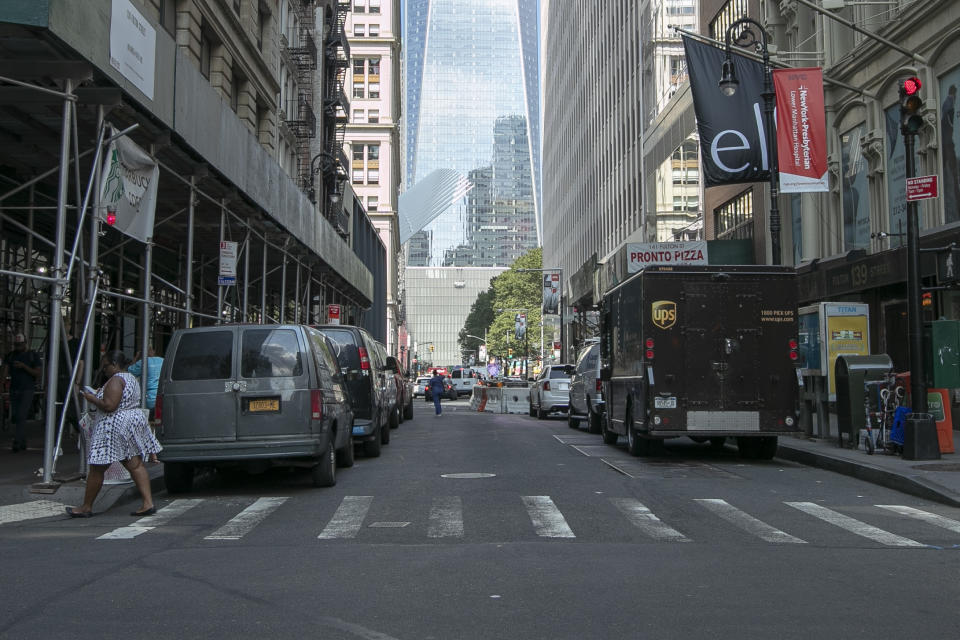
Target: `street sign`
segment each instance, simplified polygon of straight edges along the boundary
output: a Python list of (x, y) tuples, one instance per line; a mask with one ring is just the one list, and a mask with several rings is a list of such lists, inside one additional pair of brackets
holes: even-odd
[(221, 241), (220, 247), (218, 285), (223, 286), (230, 286), (236, 284), (236, 268), (238, 243), (229, 241)]
[(340, 324), (341, 309), (339, 304), (328, 304), (327, 307), (327, 324)]
[(906, 181), (906, 191), (907, 201), (912, 201), (938, 197), (938, 187), (936, 174), (929, 176), (924, 176), (909, 178)]

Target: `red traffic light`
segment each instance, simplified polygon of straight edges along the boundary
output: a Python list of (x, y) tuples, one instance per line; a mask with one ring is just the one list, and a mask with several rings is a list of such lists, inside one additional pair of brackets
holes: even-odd
[(903, 88), (906, 95), (911, 96), (919, 92), (922, 86), (920, 79), (916, 77), (911, 77), (903, 81)]
[(113, 226), (116, 222), (116, 212), (112, 210), (108, 210), (106, 216), (106, 222), (109, 226)]
[(929, 292), (923, 292), (922, 295), (922, 306), (927, 307), (932, 306), (933, 302), (932, 298), (932, 294)]

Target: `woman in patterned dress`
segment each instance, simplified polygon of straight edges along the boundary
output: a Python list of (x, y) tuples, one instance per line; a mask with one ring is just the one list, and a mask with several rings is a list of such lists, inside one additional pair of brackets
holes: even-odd
[(113, 462), (119, 461), (129, 472), (142, 497), (142, 504), (139, 510), (132, 512), (132, 516), (146, 516), (156, 512), (152, 498), (149, 475), (143, 463), (144, 458), (161, 450), (161, 446), (150, 430), (140, 406), (140, 388), (137, 379), (125, 370), (131, 362), (122, 351), (113, 351), (104, 355), (101, 360), (101, 370), (107, 379), (106, 384), (94, 395), (81, 390), (80, 395), (98, 410), (89, 449), (89, 467), (83, 504), (78, 507), (66, 507), (67, 514), (72, 517), (91, 517), (94, 500), (102, 487), (105, 472)]

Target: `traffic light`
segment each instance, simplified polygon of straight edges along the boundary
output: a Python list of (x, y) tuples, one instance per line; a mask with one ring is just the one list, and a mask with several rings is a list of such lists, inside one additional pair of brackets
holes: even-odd
[(931, 307), (933, 303), (932, 297), (932, 293), (928, 292), (924, 292), (922, 295), (922, 307), (926, 308), (927, 307)]
[(430, 345), (429, 348), (430, 352), (434, 352), (434, 345)]
[(508, 356), (512, 356), (513, 354), (513, 350), (512, 348), (508, 348)]
[(901, 133), (905, 136), (917, 134), (923, 124), (923, 119), (920, 112), (923, 107), (923, 100), (920, 94), (921, 82), (918, 77), (910, 77), (901, 82), (899, 88), (899, 99), (901, 122)]
[(114, 226), (116, 222), (116, 211), (108, 209), (106, 215), (105, 220), (108, 226)]

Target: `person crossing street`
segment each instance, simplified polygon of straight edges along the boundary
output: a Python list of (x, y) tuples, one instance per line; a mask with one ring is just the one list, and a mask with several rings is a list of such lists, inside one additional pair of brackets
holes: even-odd
[(429, 386), (432, 398), (435, 408), (435, 415), (438, 417), (442, 415), (441, 398), (444, 392), (444, 379), (439, 372), (435, 370), (432, 378), (430, 379)]

